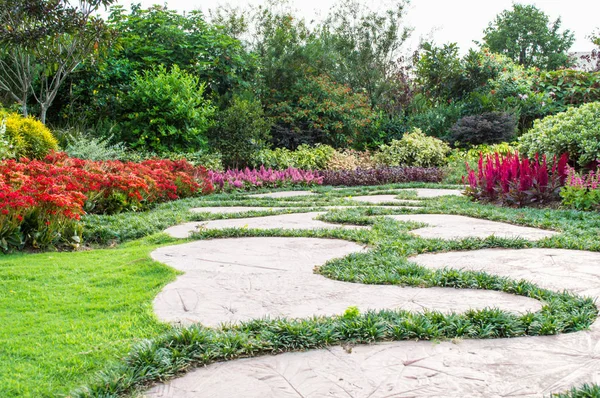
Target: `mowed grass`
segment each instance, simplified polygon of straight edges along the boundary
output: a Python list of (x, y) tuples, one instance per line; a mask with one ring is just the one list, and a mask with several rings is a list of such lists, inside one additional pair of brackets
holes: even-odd
[(134, 243), (121, 248), (71, 253), (16, 254), (0, 257), (0, 397), (46, 397), (67, 396), (70, 391), (86, 381), (112, 361), (121, 359), (130, 349), (134, 342), (159, 335), (167, 330), (167, 326), (158, 322), (152, 313), (152, 300), (164, 285), (176, 277), (175, 271), (150, 259), (149, 254), (153, 246)]

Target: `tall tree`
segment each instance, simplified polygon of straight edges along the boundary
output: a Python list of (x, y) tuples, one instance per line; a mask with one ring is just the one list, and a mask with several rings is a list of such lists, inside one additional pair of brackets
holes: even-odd
[(108, 31), (102, 19), (96, 17), (92, 14), (100, 7), (109, 5), (115, 0), (80, 0), (78, 6), (74, 6), (67, 0), (0, 0), (0, 90), (7, 92), (21, 107), (24, 115), (28, 114), (28, 99), (32, 94), (40, 108), (40, 119), (45, 122), (47, 110), (54, 100), (60, 87), (71, 72), (86, 58), (98, 50), (100, 42), (107, 37)]
[(560, 31), (561, 25), (560, 17), (551, 23), (548, 15), (533, 5), (514, 4), (512, 10), (506, 10), (499, 14), (494, 21), (490, 23), (484, 32), (483, 45), (493, 52), (504, 54), (516, 62), (526, 67), (537, 67), (548, 70), (555, 70), (561, 67), (568, 67), (571, 63), (567, 52), (574, 42), (574, 35), (570, 30)]
[(325, 53), (330, 57), (335, 57), (332, 74), (336, 81), (350, 86), (356, 91), (366, 93), (370, 100), (372, 106), (378, 106), (382, 101), (382, 97), (395, 87), (395, 76), (402, 70), (401, 49), (413, 30), (404, 23), (408, 1), (398, 0), (394, 1), (390, 7), (381, 11), (374, 11), (357, 0), (342, 0), (332, 11), (321, 27), (322, 40), (329, 44), (330, 51)]

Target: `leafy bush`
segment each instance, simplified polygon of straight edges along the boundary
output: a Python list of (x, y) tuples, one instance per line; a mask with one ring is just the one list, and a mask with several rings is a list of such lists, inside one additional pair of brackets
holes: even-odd
[(394, 183), (417, 182), (441, 182), (444, 176), (444, 170), (437, 168), (405, 167), (391, 167), (387, 168), (363, 169), (348, 170), (326, 171), (320, 172), (323, 179), (323, 184), (337, 186), (341, 185), (346, 186), (380, 185)]
[(8, 159), (15, 157), (15, 153), (13, 145), (9, 140), (6, 133), (6, 122), (4, 119), (0, 119), (0, 160)]
[(538, 156), (532, 161), (526, 158), (521, 159), (518, 153), (501, 156), (497, 154), (485, 156), (481, 155), (478, 164), (478, 171), (468, 169), (468, 185), (466, 194), (476, 200), (492, 202), (519, 207), (534, 204), (543, 204), (553, 201), (558, 200), (560, 188), (564, 185), (567, 177), (567, 169), (568, 157), (565, 153), (558, 161), (554, 158), (553, 165), (549, 169), (545, 155), (540, 160)]
[(254, 153), (262, 148), (270, 136), (271, 123), (264, 116), (262, 106), (257, 100), (250, 101), (239, 97), (235, 97), (230, 105), (218, 114), (218, 120), (214, 128), (211, 129), (210, 134), (211, 147), (216, 148), (222, 155), (225, 166), (235, 168), (243, 167), (249, 164)]
[(291, 148), (303, 143), (314, 143), (319, 142), (337, 147), (347, 147), (358, 141), (359, 135), (372, 124), (377, 117), (377, 113), (372, 110), (366, 96), (358, 93), (353, 93), (349, 87), (335, 82), (326, 76), (318, 76), (297, 82), (294, 92), (289, 100), (277, 103), (269, 107), (269, 111), (277, 125), (272, 132), (273, 138), (276, 145)]
[(567, 110), (569, 106), (574, 106), (586, 103), (600, 101), (600, 72), (588, 72), (567, 69), (555, 71), (542, 72), (535, 86), (536, 90), (547, 92), (553, 99), (552, 109), (551, 113), (555, 113)]
[(112, 137), (106, 137), (106, 138), (86, 136), (81, 134), (73, 135), (67, 138), (68, 144), (64, 151), (69, 157), (81, 159), (97, 161), (112, 160), (123, 160), (126, 156), (126, 147), (121, 143), (113, 144), (109, 143)]
[(533, 128), (519, 139), (519, 150), (531, 157), (538, 153), (543, 153), (549, 156), (557, 156), (563, 153), (569, 153), (570, 158), (579, 165), (584, 167), (600, 158), (600, 101), (583, 105), (578, 108), (571, 108), (564, 112), (536, 121)]
[(566, 185), (561, 191), (560, 195), (565, 206), (579, 210), (600, 210), (600, 173), (591, 170), (587, 175), (579, 176), (574, 169), (569, 167)]
[(429, 99), (422, 96), (416, 96), (415, 100), (411, 106), (411, 112), (407, 119), (407, 125), (413, 128), (419, 129), (429, 136), (442, 137), (446, 136), (449, 130), (464, 113), (464, 103), (458, 102), (431, 104)]
[(269, 149), (264, 149), (256, 153), (252, 160), (252, 165), (255, 167), (265, 166), (267, 168), (271, 168), (279, 170), (284, 170), (290, 168), (296, 168), (306, 170), (320, 170), (325, 169), (336, 152), (334, 148), (328, 145), (316, 145), (313, 147), (306, 145), (301, 145), (294, 151), (284, 148), (277, 148), (273, 150)]
[(463, 151), (464, 155), (464, 159), (468, 161), (478, 161), (481, 155), (495, 154), (497, 153), (502, 156), (505, 156), (510, 154), (516, 152), (516, 148), (515, 144), (506, 142), (496, 144), (492, 145), (487, 145), (485, 144), (474, 146), (469, 149), (465, 152)]
[(197, 78), (181, 70), (175, 65), (168, 72), (163, 65), (151, 71), (146, 71), (142, 74), (136, 74), (131, 84), (131, 88), (125, 95), (120, 104), (120, 114), (124, 116), (117, 126), (120, 140), (128, 144), (131, 148), (154, 151), (158, 153), (173, 151), (179, 152), (194, 151), (200, 149), (206, 149), (207, 140), (205, 135), (211, 124), (211, 120), (215, 110), (209, 101), (203, 98), (205, 87)]
[(246, 190), (266, 187), (303, 186), (318, 185), (322, 184), (323, 179), (318, 172), (308, 171), (291, 168), (281, 171), (270, 169), (261, 166), (260, 169), (228, 170), (225, 172), (220, 172), (208, 171), (208, 177), (216, 189), (220, 191), (228, 191), (237, 189), (242, 190)]
[(358, 168), (365, 169), (375, 168), (375, 163), (370, 152), (368, 151), (358, 151), (350, 149), (346, 149), (342, 151), (335, 151), (327, 164), (326, 169), (329, 170), (354, 170)]
[(427, 136), (418, 129), (414, 129), (412, 133), (405, 134), (401, 140), (394, 140), (388, 145), (382, 145), (379, 150), (374, 156), (375, 163), (379, 166), (393, 167), (398, 166), (433, 167), (441, 166), (446, 163), (446, 156), (450, 151), (450, 147), (442, 141), (436, 138)]
[(517, 119), (512, 115), (507, 113), (493, 112), (488, 112), (480, 115), (468, 116), (462, 118), (451, 128), (451, 132), (448, 141), (452, 143), (457, 143), (462, 146), (468, 144), (473, 145), (490, 144), (494, 144), (509, 140), (513, 138), (517, 127)]
[(5, 118), (5, 134), (12, 147), (15, 157), (24, 157), (36, 159), (41, 159), (52, 151), (58, 150), (58, 142), (49, 129), (43, 123), (32, 117), (24, 117), (15, 113), (7, 113), (0, 110), (0, 118)]

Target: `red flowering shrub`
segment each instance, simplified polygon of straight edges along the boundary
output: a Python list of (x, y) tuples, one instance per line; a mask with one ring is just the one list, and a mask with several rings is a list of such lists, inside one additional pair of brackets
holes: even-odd
[(545, 155), (540, 159), (537, 154), (533, 160), (521, 158), (518, 153), (510, 153), (504, 156), (495, 153), (486, 156), (480, 155), (477, 171), (470, 169), (467, 163), (468, 177), (468, 186), (465, 194), (477, 200), (493, 202), (519, 207), (536, 203), (545, 203), (560, 199), (559, 194), (560, 189), (565, 183), (567, 176), (568, 154), (563, 154), (558, 161), (555, 157), (550, 170)]
[(208, 171), (202, 167), (194, 167), (185, 161), (149, 160), (140, 163), (113, 161), (96, 162), (67, 157), (65, 153), (54, 153), (41, 161), (24, 159), (20, 161), (8, 160), (0, 162), (0, 250), (7, 251), (11, 248), (21, 248), (26, 244), (39, 248), (66, 243), (78, 245), (81, 235), (81, 227), (78, 220), (85, 212), (111, 214), (126, 210), (146, 209), (151, 204), (190, 196), (200, 191), (205, 194), (213, 191), (213, 186), (208, 177)]

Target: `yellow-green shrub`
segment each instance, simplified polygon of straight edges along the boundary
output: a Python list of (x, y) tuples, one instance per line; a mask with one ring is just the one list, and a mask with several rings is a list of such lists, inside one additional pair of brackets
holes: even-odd
[(401, 140), (394, 140), (388, 145), (382, 145), (379, 150), (374, 156), (374, 160), (378, 166), (392, 167), (401, 166), (432, 167), (436, 167), (444, 165), (447, 161), (446, 156), (450, 151), (450, 147), (444, 142), (434, 137), (427, 136), (419, 129), (414, 129), (413, 132), (405, 134)]
[(0, 119), (5, 119), (6, 127), (5, 134), (13, 146), (16, 157), (36, 158), (37, 159), (45, 157), (51, 151), (58, 150), (58, 142), (49, 129), (44, 124), (32, 117), (24, 117), (15, 113), (7, 113), (0, 110)]

